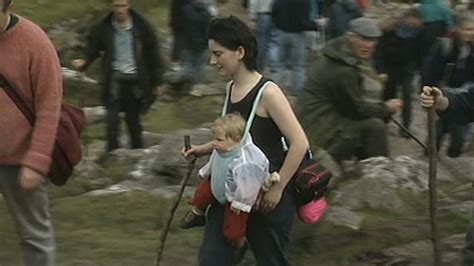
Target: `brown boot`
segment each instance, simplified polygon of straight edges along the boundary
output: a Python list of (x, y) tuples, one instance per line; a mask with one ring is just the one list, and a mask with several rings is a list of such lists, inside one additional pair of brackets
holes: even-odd
[(180, 222), (180, 227), (183, 229), (188, 229), (194, 227), (204, 226), (205, 224), (205, 216), (203, 215), (198, 215), (191, 210), (186, 213), (186, 214), (182, 219)]

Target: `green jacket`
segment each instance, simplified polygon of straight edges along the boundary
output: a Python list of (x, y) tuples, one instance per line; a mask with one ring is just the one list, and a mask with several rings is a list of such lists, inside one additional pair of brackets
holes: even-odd
[(369, 67), (369, 62), (362, 61), (354, 57), (347, 37), (343, 36), (328, 42), (323, 51), (323, 56), (317, 59), (312, 70), (308, 73), (306, 85), (299, 95), (297, 105), (297, 113), (312, 145), (316, 145), (326, 149), (330, 141), (338, 140), (344, 138), (356, 139), (358, 133), (352, 129), (357, 121), (373, 118), (387, 119), (390, 115), (389, 110), (382, 101), (373, 102), (364, 98), (366, 92), (363, 86), (363, 75)]
[[(135, 54), (135, 58), (137, 65), (140, 85), (138, 91), (133, 93), (140, 98), (147, 107), (154, 101), (153, 88), (161, 84), (164, 70), (164, 65), (159, 50), (159, 44), (156, 35), (152, 26), (144, 17), (134, 10), (130, 10), (133, 21), (133, 30)], [(95, 59), (102, 55), (102, 67), (103, 75), (101, 78), (101, 84), (103, 88), (102, 95), (102, 100), (104, 105), (110, 97), (110, 87), (114, 49), (114, 28), (112, 24), (113, 13), (109, 13), (107, 16), (94, 25), (89, 36), (86, 52), (86, 64), (83, 70), (87, 68)]]

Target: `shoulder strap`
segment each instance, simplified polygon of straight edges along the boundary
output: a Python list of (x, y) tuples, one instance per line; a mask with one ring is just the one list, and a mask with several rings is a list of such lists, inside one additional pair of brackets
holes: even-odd
[[(244, 132), (244, 136), (249, 132), (255, 116), (256, 108), (257, 108), (263, 92), (267, 85), (271, 82), (273, 81), (269, 80), (266, 80), (261, 86), (254, 100), (252, 108), (248, 119), (246, 123), (246, 127)], [(233, 81), (230, 81), (227, 85), (226, 91), (226, 95), (221, 115), (224, 116), (227, 112), (228, 108), (228, 104), (230, 101), (230, 96), (231, 88), (233, 84)]]
[(221, 116), (223, 116), (227, 113), (228, 105), (228, 104), (230, 100), (230, 94), (231, 88), (234, 82), (233, 81), (229, 81), (226, 87), (226, 94), (223, 107), (221, 114)]
[(249, 117), (247, 121), (246, 126), (244, 133), (244, 136), (246, 136), (248, 132), (249, 132), (254, 120), (257, 107), (262, 96), (263, 92), (268, 85), (272, 81), (266, 81), (261, 87), (258, 92), (253, 104)]
[(34, 114), (15, 89), (12, 88), (12, 87), (1, 73), (0, 76), (0, 87), (2, 87), (7, 95), (8, 95), (29, 122), (32, 125), (34, 125), (35, 118)]

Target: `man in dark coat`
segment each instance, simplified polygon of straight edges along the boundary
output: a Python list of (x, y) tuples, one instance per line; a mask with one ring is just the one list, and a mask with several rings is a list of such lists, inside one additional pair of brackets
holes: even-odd
[(317, 61), (297, 102), (298, 114), (312, 144), (326, 149), (336, 161), (350, 160), (354, 154), (360, 159), (376, 156), (388, 156), (388, 150), (387, 135), (385, 121), (401, 107), (401, 100), (391, 99), (385, 102), (377, 101), (370, 101), (364, 98), (365, 90), (363, 83), (365, 69), (369, 68), (368, 63), (377, 44), (377, 39), (381, 33), (375, 21), (365, 18), (359, 18), (351, 21), (349, 30), (346, 35), (328, 42), (323, 51), (323, 57)]
[[(458, 123), (463, 123), (474, 122), (474, 86), (471, 85), (468, 89), (455, 93), (445, 92), (445, 94), (437, 88), (433, 87), (425, 86), (421, 95), (420, 96), (422, 106), (428, 108), (434, 106), (440, 116), (454, 121)], [(474, 209), (471, 212), (471, 221), (466, 238), (466, 244), (463, 253), (463, 257), (462, 266), (470, 266), (474, 265)], [(436, 97), (432, 96), (436, 95)]]
[(77, 59), (72, 61), (72, 65), (78, 70), (83, 71), (103, 52), (102, 65), (103, 76), (101, 81), (103, 86), (102, 100), (107, 110), (107, 128), (108, 152), (119, 148), (118, 136), (119, 122), (119, 112), (124, 111), (127, 124), (130, 134), (132, 148), (143, 148), (142, 127), (140, 120), (140, 114), (148, 108), (155, 99), (155, 93), (162, 94), (167, 87), (160, 86), (162, 82), (163, 64), (159, 51), (159, 45), (152, 26), (142, 15), (130, 8), (129, 0), (112, 0), (112, 11), (103, 19), (93, 26), (89, 38), (88, 46), (85, 55), (85, 59)]
[[(440, 38), (433, 48), (433, 53), (426, 68), (425, 75), (422, 81), (423, 85), (432, 86), (443, 86), (452, 90), (464, 90), (466, 85), (474, 82), (474, 15), (470, 12), (462, 12), (457, 14), (452, 38)], [(437, 145), (439, 149), (443, 139), (446, 134), (450, 134), (450, 144), (447, 150), (448, 157), (458, 157), (462, 154), (463, 146), (467, 139), (469, 131), (468, 123), (461, 124), (455, 122), (450, 119), (439, 119), (437, 122)]]

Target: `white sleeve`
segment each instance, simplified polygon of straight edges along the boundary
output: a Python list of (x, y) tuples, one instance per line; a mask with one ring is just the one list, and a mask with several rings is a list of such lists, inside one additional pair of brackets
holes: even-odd
[(211, 176), (211, 165), (212, 159), (214, 155), (214, 153), (212, 153), (210, 157), (208, 162), (202, 167), (199, 169), (198, 174), (200, 178), (203, 178)]
[[(231, 206), (242, 211), (246, 212), (250, 212), (251, 209), (255, 202), (261, 187), (264, 182), (267, 175), (267, 170), (256, 164), (252, 163), (245, 163), (237, 166), (232, 169), (232, 175), (233, 186), (235, 190), (225, 194), (228, 195), (228, 200), (231, 204)], [(225, 187), (231, 187), (230, 185)]]

